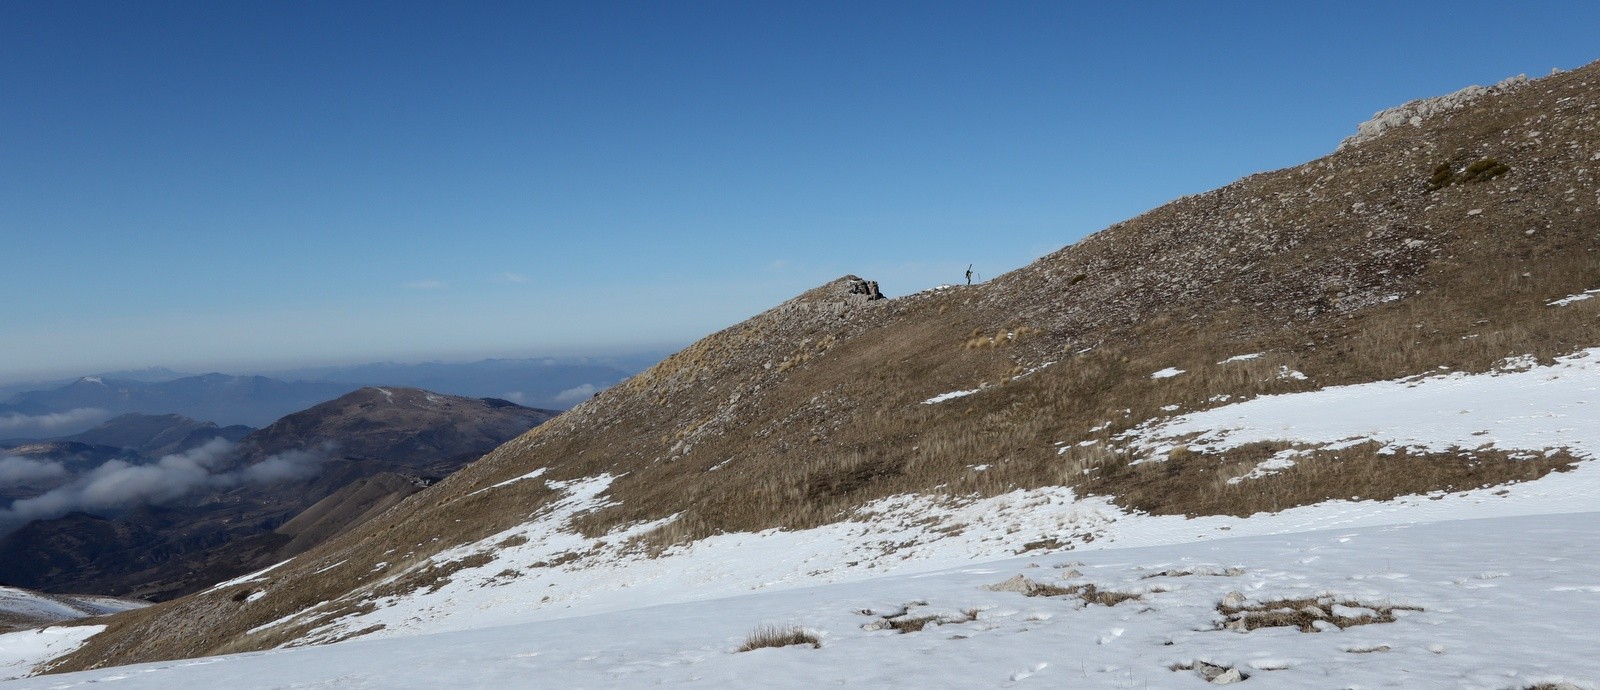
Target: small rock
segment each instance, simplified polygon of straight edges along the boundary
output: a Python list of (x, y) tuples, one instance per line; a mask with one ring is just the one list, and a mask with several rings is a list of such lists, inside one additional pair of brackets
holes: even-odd
[(1211, 680), (1210, 683), (1218, 685), (1231, 684), (1244, 680), (1243, 675), (1236, 669), (1230, 668), (1225, 671)]
[(1237, 591), (1231, 591), (1222, 598), (1221, 606), (1231, 608), (1237, 608), (1242, 607), (1246, 600), (1245, 595)]
[(1000, 583), (989, 585), (984, 585), (985, 590), (998, 592), (1013, 592), (1026, 594), (1034, 591), (1039, 588), (1039, 584), (1019, 574)]
[(1208, 681), (1211, 681), (1223, 674), (1229, 668), (1202, 661), (1195, 661), (1191, 666), (1200, 676)]

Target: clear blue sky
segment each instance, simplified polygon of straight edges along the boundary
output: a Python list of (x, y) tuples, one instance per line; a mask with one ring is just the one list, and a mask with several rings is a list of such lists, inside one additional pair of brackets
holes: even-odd
[(1600, 2), (1165, 3), (575, 2), (141, 2), (6, 2), (0, 10), (0, 380), (153, 365), (231, 371), (302, 363), (567, 354), (683, 344), (847, 272), (879, 280), (891, 296), (959, 280), (968, 262), (989, 278), (1169, 199), (1326, 154), (1375, 110), (1524, 72), (1533, 77), (1600, 59)]

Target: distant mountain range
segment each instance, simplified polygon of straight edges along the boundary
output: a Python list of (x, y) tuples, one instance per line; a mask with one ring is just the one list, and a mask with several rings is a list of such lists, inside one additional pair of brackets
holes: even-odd
[(463, 363), (434, 362), (415, 364), (378, 363), (333, 367), (308, 368), (251, 375), (204, 374), (194, 375), (158, 368), (113, 372), (69, 380), (0, 386), (0, 439), (46, 439), (79, 433), (124, 412), (151, 415), (174, 414), (224, 425), (264, 426), (285, 415), (366, 386), (416, 387), (451, 395), (500, 398), (521, 405), (550, 409), (567, 409), (654, 363), (658, 356), (647, 354), (605, 359), (570, 358), (494, 359)]
[(200, 421), (176, 414), (148, 415), (137, 413), (127, 413), (111, 419), (89, 430), (56, 440), (117, 448), (135, 452), (145, 457), (157, 458), (197, 448), (214, 439), (220, 438), (235, 442), (240, 440), (255, 429), (244, 424), (221, 427), (214, 423)]
[(40, 437), (77, 432), (120, 413), (176, 414), (226, 425), (264, 426), (283, 415), (344, 394), (360, 386), (344, 383), (305, 381), (285, 381), (259, 376), (234, 376), (213, 373), (153, 383), (88, 375), (59, 388), (18, 393), (0, 405), (0, 436)]
[(386, 385), (415, 387), (454, 395), (501, 398), (520, 404), (544, 408), (567, 409), (586, 400), (595, 393), (655, 364), (664, 356), (658, 352), (611, 358), (559, 358), (491, 359), (461, 363), (430, 362), (410, 364), (378, 363), (333, 367), (304, 368), (261, 373), (279, 378), (345, 382), (375, 386)]

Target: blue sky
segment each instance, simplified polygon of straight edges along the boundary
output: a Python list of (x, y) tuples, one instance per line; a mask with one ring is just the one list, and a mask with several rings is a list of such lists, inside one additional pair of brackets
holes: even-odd
[(968, 263), (990, 278), (1167, 200), (1324, 155), (1375, 110), (1520, 73), (1537, 76), (1600, 59), (1600, 3), (1075, 3), (1061, 2), (549, 3), (263, 2), (12, 2), (0, 10), (0, 380), (147, 366), (235, 371), (308, 363), (578, 354), (681, 345), (847, 272), (876, 279), (891, 296), (959, 280)]

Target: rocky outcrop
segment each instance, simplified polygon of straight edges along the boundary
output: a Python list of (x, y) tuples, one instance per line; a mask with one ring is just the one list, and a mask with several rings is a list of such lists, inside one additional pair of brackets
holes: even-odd
[(860, 295), (865, 296), (866, 301), (871, 301), (885, 299), (884, 295), (880, 291), (877, 281), (871, 281), (862, 279), (858, 279), (851, 284), (849, 291), (851, 295)]
[(1391, 129), (1408, 125), (1414, 127), (1420, 126), (1427, 120), (1439, 114), (1458, 110), (1486, 95), (1505, 93), (1528, 84), (1530, 80), (1526, 75), (1519, 75), (1504, 80), (1488, 87), (1473, 85), (1445, 95), (1411, 101), (1405, 104), (1378, 112), (1369, 120), (1358, 125), (1357, 133), (1341, 142), (1339, 149), (1360, 144), (1378, 137)]

